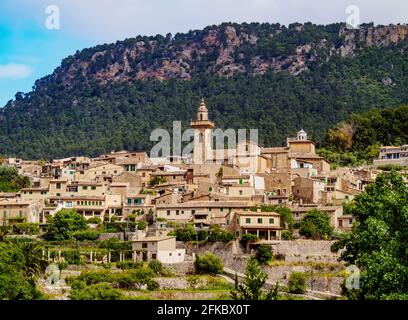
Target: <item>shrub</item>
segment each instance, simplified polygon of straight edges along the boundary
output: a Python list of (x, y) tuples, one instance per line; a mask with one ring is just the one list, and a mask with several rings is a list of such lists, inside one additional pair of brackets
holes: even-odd
[(141, 261), (135, 261), (137, 262), (129, 261), (124, 261), (122, 262), (118, 262), (116, 265), (117, 268), (124, 270), (131, 269), (135, 269), (143, 267), (143, 262)]
[(255, 253), (255, 258), (259, 263), (264, 264), (271, 260), (273, 258), (273, 254), (271, 246), (265, 245), (260, 245), (257, 249)]
[(75, 249), (73, 250), (65, 250), (61, 252), (61, 256), (64, 257), (65, 261), (69, 264), (73, 264), (77, 265), (81, 264), (81, 259), (79, 250)]
[(203, 256), (199, 256), (197, 253), (196, 259), (194, 263), (196, 273), (207, 274), (215, 275), (222, 272), (223, 270), (223, 264), (220, 258), (217, 256), (209, 252), (206, 252)]
[(185, 242), (192, 241), (196, 240), (197, 235), (197, 231), (196, 230), (192, 224), (187, 224), (187, 225), (183, 227), (177, 226), (175, 230), (173, 230), (172, 234), (176, 236), (177, 241), (183, 241)]
[(156, 176), (151, 179), (150, 179), (148, 183), (150, 187), (153, 187), (159, 184), (166, 183), (167, 180), (165, 178), (157, 176)]
[(142, 189), (140, 192), (140, 194), (143, 194), (154, 195), (157, 193), (153, 190), (149, 189)]
[(190, 288), (193, 290), (197, 289), (200, 283), (200, 277), (197, 275), (191, 275), (186, 278), (186, 279)]
[(102, 241), (101, 242), (99, 245), (100, 248), (107, 249), (112, 251), (127, 250), (131, 250), (131, 242), (129, 241), (123, 242), (116, 238), (117, 237), (113, 237)]
[(72, 235), (76, 240), (80, 241), (91, 240), (93, 241), (98, 239), (101, 233), (99, 231), (93, 230), (86, 230), (82, 231), (77, 231), (72, 233)]
[(132, 275), (134, 283), (136, 286), (136, 287), (140, 289), (142, 285), (148, 285), (148, 284), (152, 279), (155, 275), (151, 269), (149, 268), (141, 268), (139, 269), (138, 269), (130, 271)]
[(159, 283), (157, 281), (151, 280), (147, 283), (147, 289), (150, 290), (158, 290), (160, 287)]
[(147, 285), (151, 281), (154, 274), (150, 269), (146, 268), (140, 268), (138, 269), (126, 270), (120, 273), (113, 273), (109, 270), (95, 271), (84, 271), (78, 276), (74, 278), (66, 278), (69, 283), (77, 281), (81, 281), (87, 286), (88, 286), (100, 283), (109, 283), (118, 288), (124, 289), (139, 288), (143, 285)]
[(60, 261), (62, 262), (58, 262), (58, 266), (59, 270), (63, 270), (67, 268), (69, 264), (69, 263), (65, 261), (64, 262)]
[(232, 232), (223, 230), (217, 235), (216, 240), (216, 241), (227, 242), (229, 242), (235, 239), (235, 234)]
[(391, 170), (400, 171), (402, 170), (406, 167), (402, 166), (393, 164), (390, 164), (386, 165), (382, 165), (378, 166), (378, 169), (386, 171), (393, 171)]
[(117, 273), (111, 274), (110, 278), (110, 282), (114, 283), (117, 286), (121, 289), (132, 289), (134, 286), (134, 278), (132, 274), (128, 272), (123, 272), (121, 273)]
[(104, 282), (109, 283), (107, 282), (112, 282), (113, 278), (113, 274), (108, 270), (104, 270), (100, 271), (84, 271), (78, 276), (74, 278), (67, 278), (67, 282), (70, 283), (71, 281), (77, 283), (77, 281), (82, 281), (85, 285), (89, 286), (95, 284)]
[(126, 217), (127, 222), (128, 221), (135, 222), (136, 218), (136, 214), (132, 213), (130, 214)]
[(115, 289), (108, 283), (101, 283), (95, 284), (88, 286), (82, 287), (77, 283), (75, 287), (71, 291), (70, 296), (69, 296), (71, 300), (119, 300), (123, 299), (123, 296), (119, 290)]
[(157, 260), (151, 260), (150, 262), (149, 260), (148, 266), (155, 274), (159, 275), (161, 274), (163, 270), (163, 266), (161, 262)]
[(306, 290), (306, 274), (302, 272), (292, 272), (289, 278), (288, 283), (288, 289), (290, 293), (298, 293), (296, 294), (304, 293)]
[(141, 222), (140, 220), (137, 224), (138, 230), (145, 230), (148, 225), (148, 223), (147, 222), (142, 220)]
[(248, 234), (243, 234), (241, 238), (240, 242), (245, 245), (249, 242), (254, 242), (258, 240), (258, 238), (255, 234), (247, 233)]
[(208, 231), (206, 230), (199, 230), (197, 233), (197, 237), (198, 241), (203, 241), (208, 239)]
[(221, 278), (215, 277), (209, 277), (205, 285), (205, 289), (210, 290), (229, 290), (231, 289), (231, 285), (225, 280)]
[(24, 217), (16, 217), (8, 219), (8, 224), (12, 226), (16, 224), (22, 223), (26, 220), (25, 219)]
[(209, 241), (214, 242), (218, 241), (227, 242), (231, 241), (235, 239), (235, 234), (232, 232), (225, 230), (221, 229), (218, 225), (212, 225), (210, 229), (210, 234), (208, 238)]
[(102, 222), (102, 220), (98, 217), (93, 217), (89, 218), (86, 222), (88, 224), (101, 224)]
[(283, 230), (282, 233), (282, 237), (281, 235), (282, 240), (292, 240), (294, 239), (293, 235), (293, 231), (289, 229), (290, 230)]
[(19, 234), (23, 234), (34, 235), (39, 234), (40, 231), (39, 226), (38, 224), (34, 223), (17, 223), (13, 225), (12, 229), (14, 233)]

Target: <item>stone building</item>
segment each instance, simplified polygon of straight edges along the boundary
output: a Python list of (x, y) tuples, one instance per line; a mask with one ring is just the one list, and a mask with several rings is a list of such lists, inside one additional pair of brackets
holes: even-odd
[(234, 212), (233, 219), (235, 220), (231, 224), (231, 228), (238, 231), (240, 238), (244, 234), (250, 233), (256, 235), (260, 239), (256, 242), (260, 244), (265, 243), (270, 243), (277, 240), (281, 240), (281, 234), (280, 217), (279, 213), (273, 212), (262, 212), (258, 209), (256, 212), (250, 211), (240, 211)]

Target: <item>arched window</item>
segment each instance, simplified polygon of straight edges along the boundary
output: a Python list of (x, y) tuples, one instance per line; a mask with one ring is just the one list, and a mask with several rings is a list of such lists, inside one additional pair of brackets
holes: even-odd
[(200, 120), (203, 120), (203, 116), (204, 115), (200, 114)]
[(198, 142), (201, 143), (202, 143), (203, 137), (202, 133), (200, 132), (199, 131), (198, 138)]

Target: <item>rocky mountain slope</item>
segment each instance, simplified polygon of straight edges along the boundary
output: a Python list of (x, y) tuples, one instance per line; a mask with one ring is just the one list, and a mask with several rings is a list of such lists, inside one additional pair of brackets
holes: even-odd
[(399, 43), (408, 37), (408, 25), (395, 25), (376, 27), (367, 25), (360, 30), (351, 30), (340, 24), (323, 27), (310, 24), (293, 24), (288, 27), (277, 25), (251, 25), (225, 24), (220, 26), (208, 27), (202, 31), (194, 31), (184, 34), (150, 37), (140, 37), (84, 50), (64, 60), (62, 66), (51, 76), (51, 80), (71, 84), (80, 76), (105, 84), (111, 81), (127, 81), (157, 79), (157, 80), (180, 79), (189, 80), (196, 75), (201, 73), (226, 77), (231, 77), (238, 74), (261, 75), (270, 70), (279, 71), (287, 70), (289, 74), (296, 75), (308, 69), (308, 65), (317, 61), (323, 61), (332, 55), (339, 55), (343, 57), (355, 55), (358, 51), (370, 46), (385, 47)]

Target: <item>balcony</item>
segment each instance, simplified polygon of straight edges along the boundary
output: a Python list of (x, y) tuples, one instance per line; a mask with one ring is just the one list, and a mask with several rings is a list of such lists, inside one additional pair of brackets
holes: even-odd
[(190, 122), (190, 126), (193, 127), (198, 127), (202, 126), (203, 127), (207, 127), (214, 128), (215, 126), (215, 125), (212, 121), (206, 120), (193, 120)]

